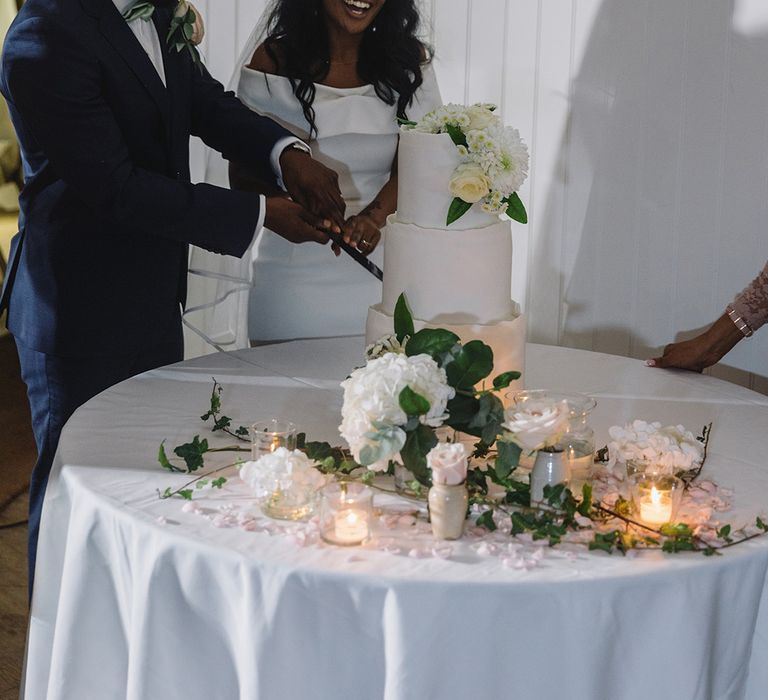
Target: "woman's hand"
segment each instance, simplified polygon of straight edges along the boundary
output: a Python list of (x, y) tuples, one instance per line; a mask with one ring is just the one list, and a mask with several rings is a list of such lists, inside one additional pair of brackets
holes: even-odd
[(665, 347), (661, 357), (653, 358), (646, 361), (646, 365), (662, 368), (677, 368), (700, 372), (704, 369), (715, 364), (745, 336), (734, 324), (727, 314), (723, 314), (709, 329), (692, 339), (670, 344)]
[(368, 255), (376, 248), (381, 238), (381, 231), (371, 217), (362, 213), (348, 218), (342, 229), (343, 238), (346, 243), (354, 246), (363, 254)]
[(330, 240), (326, 231), (331, 230), (332, 222), (312, 214), (299, 204), (284, 196), (266, 197), (266, 208), (264, 225), (287, 240), (294, 243), (315, 242), (325, 245)]
[(280, 164), (283, 182), (292, 199), (303, 206), (308, 212), (324, 219), (328, 219), (340, 227), (344, 224), (345, 203), (340, 192), (337, 173), (312, 158), (310, 154), (294, 148), (285, 148), (280, 157)]

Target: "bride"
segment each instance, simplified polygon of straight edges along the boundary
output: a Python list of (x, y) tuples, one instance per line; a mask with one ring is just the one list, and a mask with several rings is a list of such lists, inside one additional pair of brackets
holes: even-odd
[[(233, 79), (239, 99), (252, 109), (273, 118), (310, 144), (314, 157), (337, 172), (347, 208), (342, 229), (345, 239), (381, 266), (381, 246), (377, 246), (387, 215), (395, 211), (397, 191), (396, 156), (398, 133), (397, 118), (418, 119), (441, 103), (428, 49), (417, 37), (419, 18), (415, 0), (275, 0), (246, 46)], [(367, 307), (381, 300), (381, 283), (345, 253), (336, 258), (328, 247), (293, 244), (265, 229), (254, 244), (253, 256), (247, 252), (241, 261), (194, 249), (191, 258), (186, 326), (206, 342), (202, 344), (187, 332), (188, 357), (212, 350), (246, 348), (250, 337), (258, 341), (360, 334), (364, 331)], [(232, 187), (273, 193), (275, 185), (233, 163), (229, 168)], [(226, 176), (222, 161), (209, 166), (208, 180), (221, 184)]]

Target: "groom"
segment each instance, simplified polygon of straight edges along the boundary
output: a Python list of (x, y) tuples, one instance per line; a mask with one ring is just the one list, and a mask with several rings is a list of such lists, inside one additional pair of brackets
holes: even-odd
[[(180, 313), (186, 290), (187, 243), (219, 253), (242, 256), (263, 223), (292, 242), (328, 242), (324, 229), (343, 220), (343, 205), (335, 174), (312, 159), (304, 146), (276, 123), (252, 113), (193, 60), (192, 47), (168, 48), (167, 39), (176, 1), (155, 0), (152, 6), (131, 13), (136, 0), (28, 0), (9, 29), (3, 50), (0, 89), (7, 100), (22, 152), (26, 183), (20, 198), (20, 232), (15, 238), (0, 306), (8, 305), (8, 327), (15, 338), (28, 393), (39, 456), (31, 477), (29, 535), (30, 591), (43, 496), (62, 426), (78, 406), (108, 387), (137, 373), (183, 359)], [(267, 177), (281, 178), (293, 201), (189, 183), (189, 135), (195, 135), (229, 159), (244, 161)]]

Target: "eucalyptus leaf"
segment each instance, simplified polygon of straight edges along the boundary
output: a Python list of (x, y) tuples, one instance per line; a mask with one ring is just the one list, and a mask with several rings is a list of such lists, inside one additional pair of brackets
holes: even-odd
[(401, 293), (398, 298), (395, 306), (394, 315), (394, 329), (398, 342), (402, 343), (406, 337), (410, 337), (414, 336), (414, 330), (413, 317), (408, 305), (405, 293)]
[(466, 202), (458, 197), (454, 197), (449, 207), (446, 220), (446, 225), (449, 226), (460, 218), (472, 207), (472, 203)]
[(365, 436), (369, 442), (360, 450), (360, 463), (364, 466), (369, 466), (379, 461), (390, 458), (400, 452), (406, 442), (406, 434), (400, 427), (377, 424), (374, 431), (369, 432)]

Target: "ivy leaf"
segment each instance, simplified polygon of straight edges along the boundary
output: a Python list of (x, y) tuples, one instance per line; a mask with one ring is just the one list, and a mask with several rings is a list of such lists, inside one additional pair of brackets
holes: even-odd
[(498, 391), (507, 388), (511, 382), (520, 379), (521, 373), (517, 371), (508, 371), (496, 376), (493, 380), (493, 390)]
[(421, 354), (426, 354), (430, 356), (442, 367), (445, 357), (460, 340), (457, 335), (445, 329), (424, 329), (415, 333), (408, 341), (406, 348), (406, 356), (413, 356)]
[(242, 437), (248, 436), (249, 432), (249, 429), (245, 426), (240, 426), (235, 430), (235, 434), (239, 436), (244, 436)]
[(227, 481), (226, 477), (221, 476), (220, 478), (214, 479), (211, 483), (211, 487), (221, 489), (223, 486)]
[(188, 472), (193, 472), (203, 466), (204, 463), (203, 454), (208, 451), (208, 443), (207, 439), (200, 440), (199, 435), (195, 435), (191, 443), (187, 443), (174, 448), (174, 453), (185, 461)]
[(506, 212), (507, 216), (520, 223), (527, 224), (528, 220), (527, 213), (524, 206), (517, 193), (513, 193), (505, 200), (508, 206)]
[(399, 450), (404, 466), (413, 473), (414, 477), (422, 484), (426, 486), (431, 486), (431, 476), (426, 459), (427, 453), (437, 444), (438, 440), (433, 430), (425, 425), (419, 425), (416, 429), (408, 433), (404, 446)]
[(430, 403), (426, 398), (415, 392), (407, 385), (399, 394), (399, 403), (400, 407), (409, 417), (414, 416), (420, 416), (428, 413), (430, 407)]
[(178, 495), (185, 500), (192, 500), (193, 496), (193, 492), (192, 489), (185, 489), (178, 491)]
[(507, 479), (512, 472), (519, 464), (519, 459), (522, 449), (519, 445), (509, 442), (499, 441), (497, 444), (497, 456), (495, 462), (495, 472), (499, 479)]
[(474, 340), (465, 344), (460, 351), (445, 368), (449, 384), (457, 389), (471, 389), (479, 382), (487, 377), (493, 369), (493, 353), (491, 348), (479, 340)]
[(454, 197), (449, 207), (446, 220), (446, 226), (450, 225), (460, 218), (472, 207), (472, 203), (466, 202), (458, 197)]
[(201, 420), (205, 421), (219, 413), (221, 406), (221, 400), (220, 395), (223, 389), (219, 383), (213, 378), (214, 385), (212, 391), (210, 399), (210, 406), (208, 412), (201, 416)]
[(756, 517), (756, 526), (765, 532), (768, 532), (768, 526), (760, 517)]
[(183, 472), (183, 470), (173, 465), (169, 460), (165, 451), (164, 446), (164, 440), (160, 446), (158, 452), (158, 460), (162, 467), (170, 471), (175, 472)]
[(396, 303), (394, 313), (394, 329), (398, 342), (402, 343), (406, 337), (412, 337), (414, 334), (414, 327), (412, 314), (409, 308), (405, 294), (401, 293)]
[(460, 127), (450, 124), (446, 124), (446, 131), (455, 145), (460, 146), (467, 146), (467, 142), (466, 137)]
[(590, 517), (592, 506), (592, 487), (590, 483), (584, 483), (582, 487), (582, 500), (576, 510), (584, 517)]
[(397, 123), (402, 126), (416, 126), (417, 122), (406, 119), (405, 119), (398, 117), (397, 119)]
[(477, 518), (476, 523), (477, 526), (482, 527), (490, 531), (495, 531), (497, 528), (496, 524), (493, 518), (493, 510), (487, 510)]

